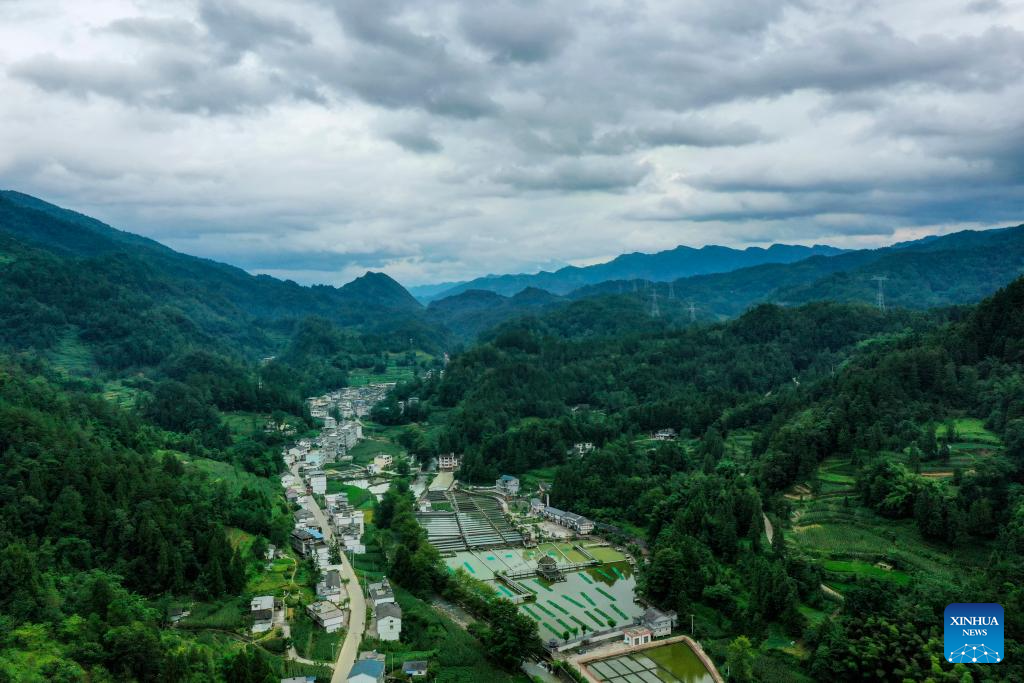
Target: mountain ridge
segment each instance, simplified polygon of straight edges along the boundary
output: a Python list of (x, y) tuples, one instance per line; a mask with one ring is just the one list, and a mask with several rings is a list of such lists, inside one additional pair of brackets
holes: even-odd
[(698, 248), (682, 245), (655, 253), (633, 252), (621, 254), (606, 262), (587, 266), (566, 266), (554, 271), (496, 275), (489, 275), (467, 281), (410, 287), (409, 291), (421, 301), (426, 302), (439, 299), (472, 289), (483, 289), (510, 296), (527, 287), (543, 289), (557, 295), (565, 295), (580, 287), (612, 279), (630, 278), (663, 281), (689, 275), (729, 271), (762, 263), (792, 262), (816, 255), (836, 255), (846, 251), (832, 246), (816, 244), (810, 247), (798, 245), (774, 244), (766, 248), (754, 246), (738, 249), (716, 245), (705, 245)]

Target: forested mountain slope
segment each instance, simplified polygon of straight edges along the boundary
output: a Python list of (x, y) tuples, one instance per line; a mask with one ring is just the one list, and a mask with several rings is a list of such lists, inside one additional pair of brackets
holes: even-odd
[(285, 543), (292, 517), (256, 488), (230, 489), (169, 453), (161, 456), (154, 450), (164, 439), (135, 415), (62, 381), (39, 365), (0, 355), (0, 621), (0, 675), (11, 681), (67, 681), (100, 680), (139, 681), (220, 680), (221, 664), (245, 663), (237, 659), (222, 663), (211, 649), (164, 628), (167, 597), (185, 595), (211, 600), (239, 594), (245, 588), (247, 568), (261, 560), (232, 548), (225, 531), (230, 526)]
[[(860, 250), (829, 257), (816, 256), (795, 263), (763, 265), (725, 273), (678, 279), (672, 283), (671, 296), (678, 300), (694, 302), (702, 319), (714, 319), (736, 316), (759, 302), (793, 305), (811, 301), (874, 302), (877, 290), (876, 276), (888, 277), (884, 285), (886, 298), (890, 305), (921, 309), (937, 306), (976, 302), (1024, 273), (1024, 225), (1013, 228), (979, 231), (966, 231), (875, 250)], [(650, 302), (652, 286), (663, 302), (671, 295), (668, 284), (637, 283), (630, 281), (610, 281), (574, 291), (570, 296), (577, 299), (601, 294), (636, 293)]]
[(540, 313), (547, 309), (567, 303), (567, 299), (555, 295), (541, 289), (527, 288), (512, 296), (505, 296), (488, 290), (469, 290), (431, 302), (428, 306), (428, 316), (451, 332), (457, 338), (470, 341), (476, 338), (480, 333), (490, 329), (507, 320), (518, 317)]
[(0, 193), (0, 232), (57, 257), (93, 259), (77, 265), (100, 271), (120, 266), (119, 277), (127, 273), (132, 279), (124, 284), (133, 290), (184, 300), (183, 308), (205, 307), (220, 317), (250, 316), (256, 319), (299, 318), (319, 314), (341, 325), (374, 331), (402, 325), (421, 311), (421, 306), (397, 283), (381, 273), (371, 273), (340, 288), (325, 286), (307, 287), (265, 276), (253, 276), (238, 268), (176, 252), (154, 241), (114, 229), (95, 220), (18, 193)]
[[(0, 349), (35, 354), (84, 376), (103, 381), (124, 378), (146, 394), (157, 395), (161, 383), (170, 380), (189, 385), (188, 391), (175, 384), (175, 397), (225, 410), (301, 410), (300, 399), (311, 391), (344, 385), (347, 372), (358, 365), (374, 365), (386, 351), (410, 351), (410, 346), (435, 352), (445, 347), (446, 331), (428, 320), (422, 307), (397, 283), (382, 273), (369, 273), (342, 287), (306, 287), (264, 276), (251, 276), (238, 268), (178, 253), (153, 241), (114, 229), (92, 219), (18, 193), (4, 192), (0, 200)], [(312, 349), (296, 342), (296, 336), (312, 327), (324, 328), (332, 343)], [(206, 416), (182, 423), (167, 420), (157, 411), (165, 427), (186, 433), (211, 422)], [(277, 359), (261, 363), (269, 355)]]
[[(1021, 630), (1007, 625), (1007, 658), (1000, 666), (972, 669), (946, 664), (942, 654), (942, 609), (950, 602), (999, 602), (1011, 613), (1021, 609), (1024, 559), (1024, 327), (1024, 279), (1019, 279), (973, 308), (881, 312), (869, 305), (822, 302), (790, 307), (759, 305), (730, 322), (679, 329), (628, 297), (593, 298), (502, 326), (449, 364), (444, 377), (398, 389), (420, 397), (423, 414), (442, 409), (446, 424), (433, 442), (410, 427), (409, 443), (424, 450), (465, 452), (460, 478), (487, 484), (503, 472), (519, 475), (526, 483), (552, 476), (551, 504), (596, 518), (646, 542), (649, 554), (641, 585), (649, 598), (663, 607), (694, 615), (702, 643), (723, 660), (741, 634), (754, 643), (755, 680), (997, 681), (1020, 676)], [(657, 443), (649, 435), (662, 427), (678, 430), (679, 440)], [(577, 442), (595, 443), (596, 451), (582, 456), (571, 449)], [(774, 524), (774, 541), (768, 545), (762, 513)], [(913, 259), (950, 254), (931, 246)]]

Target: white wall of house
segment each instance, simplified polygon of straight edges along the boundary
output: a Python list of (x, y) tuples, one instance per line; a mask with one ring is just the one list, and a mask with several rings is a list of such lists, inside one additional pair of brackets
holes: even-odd
[(377, 630), (379, 639), (383, 641), (396, 641), (400, 639), (401, 625), (401, 620), (390, 616), (386, 616), (377, 621)]

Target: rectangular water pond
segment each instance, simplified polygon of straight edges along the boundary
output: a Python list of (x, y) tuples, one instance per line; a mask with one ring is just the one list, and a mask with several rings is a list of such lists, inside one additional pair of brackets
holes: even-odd
[(684, 641), (671, 644), (626, 655), (592, 662), (585, 665), (592, 673), (604, 683), (713, 683), (713, 678), (700, 660)]

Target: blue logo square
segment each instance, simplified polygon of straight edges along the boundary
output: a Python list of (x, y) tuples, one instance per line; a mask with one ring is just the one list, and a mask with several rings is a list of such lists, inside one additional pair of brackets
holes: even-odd
[(946, 607), (944, 615), (944, 638), (945, 658), (951, 663), (1000, 663), (1005, 656), (1004, 645), (1004, 611), (1001, 605), (994, 603), (952, 603)]

